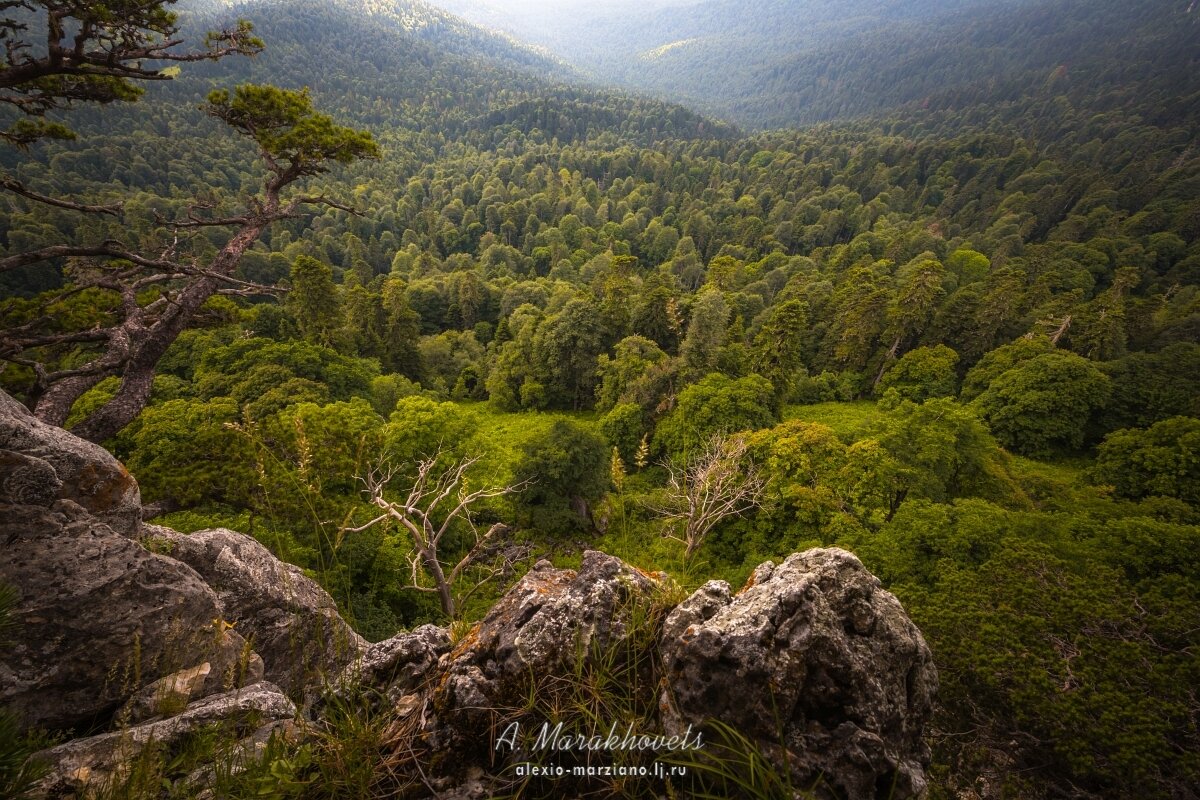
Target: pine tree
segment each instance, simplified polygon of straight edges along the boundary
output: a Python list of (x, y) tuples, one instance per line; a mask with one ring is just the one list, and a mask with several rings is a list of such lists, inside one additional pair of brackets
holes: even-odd
[(694, 304), (686, 336), (680, 348), (680, 355), (683, 360), (686, 377), (696, 379), (714, 370), (720, 350), (726, 339), (730, 310), (721, 291), (712, 287), (707, 287), (699, 295)]
[(307, 341), (331, 347), (335, 344), (341, 322), (341, 309), (336, 286), (333, 281), (332, 267), (310, 256), (300, 255), (293, 263), (290, 276), (292, 286), (285, 304), (294, 317), (301, 334)]

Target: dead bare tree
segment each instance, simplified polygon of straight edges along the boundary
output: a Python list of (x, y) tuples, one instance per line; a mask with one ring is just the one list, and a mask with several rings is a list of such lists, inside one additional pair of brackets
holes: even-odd
[[(457, 610), (452, 588), (466, 570), (476, 564), (496, 538), (509, 528), (503, 523), (495, 523), (481, 533), (472, 517), (472, 506), (482, 500), (520, 492), (526, 488), (528, 481), (504, 486), (467, 490), (467, 471), (480, 460), (480, 456), (471, 456), (443, 466), (443, 452), (439, 452), (418, 462), (416, 476), (401, 502), (387, 499), (384, 492), (397, 475), (396, 465), (384, 463), (371, 469), (362, 479), (369, 501), (383, 511), (380, 515), (363, 525), (344, 529), (343, 533), (359, 532), (387, 520), (395, 521), (407, 532), (416, 552), (410, 560), (413, 588), (437, 594), (444, 613), (453, 619)], [(457, 521), (465, 524), (474, 536), (474, 545), (451, 567), (443, 562), (441, 548), (443, 541)], [(510, 565), (507, 558), (497, 564), (493, 563), (486, 574), (468, 594)], [(426, 587), (420, 579), (422, 569), (434, 585)]]
[(691, 559), (712, 529), (722, 521), (732, 516), (739, 516), (759, 506), (764, 491), (764, 480), (746, 457), (747, 444), (743, 438), (718, 434), (710, 439), (699, 454), (686, 460), (682, 465), (667, 463), (668, 477), (665, 500), (662, 504), (649, 506), (667, 522), (665, 536), (685, 544), (685, 559)]

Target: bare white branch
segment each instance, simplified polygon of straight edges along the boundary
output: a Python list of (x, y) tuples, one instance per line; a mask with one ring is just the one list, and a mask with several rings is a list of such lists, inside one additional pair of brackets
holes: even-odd
[[(383, 512), (369, 523), (353, 528), (344, 528), (341, 533), (361, 531), (389, 519), (394, 520), (408, 535), (415, 549), (410, 561), (413, 588), (423, 591), (437, 592), (444, 612), (452, 617), (457, 613), (452, 587), (465, 571), (482, 558), (491, 542), (509, 529), (502, 523), (495, 523), (483, 534), (477, 530), (470, 514), (471, 507), (482, 500), (523, 491), (528, 482), (466, 491), (466, 473), (482, 456), (469, 456), (444, 466), (443, 451), (439, 450), (435, 455), (417, 461), (415, 475), (401, 502), (389, 499), (384, 494), (398, 473), (398, 467), (386, 461), (373, 465), (365, 475), (359, 477), (368, 500)], [(440, 551), (441, 541), (456, 521), (465, 523), (475, 535), (475, 543), (451, 568), (443, 562)], [(447, 511), (439, 511), (439, 506), (451, 496), (456, 497), (457, 503)], [(433, 583), (432, 587), (423, 585), (420, 579), (422, 570)], [(502, 565), (492, 574), (497, 574), (507, 565)]]
[(666, 521), (664, 536), (685, 544), (685, 558), (691, 558), (714, 527), (727, 518), (745, 514), (760, 505), (764, 488), (764, 481), (746, 455), (747, 444), (743, 438), (718, 435), (709, 440), (702, 452), (681, 464), (664, 464), (668, 471), (668, 480), (663, 503), (648, 507)]

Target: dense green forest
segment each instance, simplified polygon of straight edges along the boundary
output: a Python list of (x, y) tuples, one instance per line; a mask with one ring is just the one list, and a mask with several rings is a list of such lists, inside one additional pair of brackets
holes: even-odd
[[(250, 534), (321, 581), (362, 634), (375, 641), (427, 621), (477, 618), (516, 576), (542, 556), (567, 565), (593, 547), (697, 585), (718, 576), (740, 585), (759, 562), (823, 543), (850, 548), (902, 601), (932, 646), (941, 678), (931, 797), (955, 797), (988, 783), (1000, 796), (1193, 798), (1200, 780), (1200, 164), (1196, 13), (1178, 3), (885, 4), (898, 18), (827, 7), (843, 39), (810, 48), (757, 68), (732, 95), (713, 94), (702, 110), (734, 109), (751, 127), (854, 118), (750, 135), (674, 104), (575, 84), (555, 61), (449, 18), (414, 26), (403, 4), (362, 15), (352, 3), (296, 2), (192, 5), (190, 33), (246, 16), (267, 47), (256, 59), (190, 65), (136, 103), (79, 109), (63, 117), (79, 135), (2, 152), (4, 170), (39, 193), (123, 205), (119, 213), (86, 215), (5, 195), (0, 230), (7, 255), (53, 245), (118, 241), (139, 252), (211, 257), (226, 241), (220, 227), (172, 228), (170, 221), (231, 215), (264, 178), (253, 145), (196, 107), (210, 90), (251, 81), (309, 90), (314, 105), (344, 125), (370, 130), (381, 154), (313, 179), (336, 204), (272, 224), (239, 259), (240, 293), (211, 297), (158, 363), (148, 406), (106, 445), (127, 464), (166, 525), (185, 531), (224, 525)], [(95, 278), (130, 266), (81, 257), (0, 272), (0, 387), (33, 403), (40, 369), (69, 370), (95, 354), (94, 344), (72, 337), (171, 295), (171, 283), (125, 297)], [(461, 468), (461, 487), (518, 489), (481, 500), (451, 524), (434, 557), (456, 569), (447, 606), (413, 536), (394, 523), (372, 525), (375, 495)], [(751, 478), (744, 512), (703, 525), (682, 509), (702, 467)], [(107, 376), (74, 402), (68, 428), (113, 397), (121, 379)], [(741, 22), (763, 32), (783, 4), (765, 3)], [(725, 62), (703, 55), (685, 66), (702, 80)], [(735, 28), (740, 48), (760, 49), (750, 30)], [(840, 77), (809, 82), (815, 64)]]

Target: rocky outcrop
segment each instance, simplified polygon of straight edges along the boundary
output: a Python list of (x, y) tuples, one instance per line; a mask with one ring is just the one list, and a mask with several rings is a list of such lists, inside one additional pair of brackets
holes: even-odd
[(239, 686), (250, 652), (241, 636), (220, 627), (222, 612), (216, 593), (187, 565), (149, 551), (136, 541), (122, 535), (70, 500), (57, 500), (53, 506), (11, 505), (0, 507), (0, 581), (14, 588), (19, 597), (14, 613), (16, 628), (0, 659), (0, 704), (14, 709), (27, 724), (55, 729), (82, 728), (105, 722), (114, 711), (147, 684), (183, 669), (209, 663), (210, 671), (198, 695)]
[[(417, 754), (432, 786), (449, 798), (500, 790), (514, 766), (527, 761), (554, 766), (610, 765), (621, 755), (540, 748), (533, 737), (544, 723), (564, 722), (565, 737), (607, 735), (609, 723), (621, 723), (615, 742), (625, 734), (625, 721), (602, 716), (615, 711), (636, 717), (636, 735), (691, 744), (694, 759), (709, 757), (696, 742), (721, 740), (721, 729), (733, 729), (771, 762), (788, 783), (822, 798), (911, 798), (923, 791), (928, 753), (920, 737), (932, 711), (936, 677), (928, 647), (899, 604), (850, 552), (827, 548), (794, 555), (781, 564), (760, 565), (748, 587), (734, 595), (725, 583), (711, 582), (677, 605), (667, 602), (673, 588), (665, 576), (649, 575), (603, 553), (587, 552), (577, 573), (540, 563), (497, 603), (482, 623), (442, 659), (421, 693), (404, 695), (398, 703), (398, 752)], [(586, 780), (554, 784), (562, 792), (587, 793), (602, 785)], [(601, 716), (579, 711), (594, 704)]]
[(169, 750), (203, 727), (221, 725), (229, 738), (256, 742), (264, 737), (258, 733), (277, 729), (276, 723), (291, 720), (296, 716), (296, 707), (278, 687), (266, 682), (261, 682), (237, 691), (211, 696), (188, 706), (179, 713), (166, 719), (86, 738), (74, 740), (42, 752), (37, 757), (48, 766), (48, 773), (39, 786), (39, 791), (51, 797), (80, 794), (85, 787), (94, 790), (120, 778), (123, 770), (150, 745)]
[[(250, 538), (225, 531), (193, 541), (161, 528), (162, 538), (143, 536), (139, 487), (118, 461), (101, 448), (39, 421), (9, 396), (0, 391), (0, 582), (15, 590), (14, 628), (0, 654), (0, 705), (16, 711), (24, 724), (56, 730), (97, 730), (171, 715), (192, 701), (263, 679), (264, 663), (246, 640), (251, 635), (269, 646), (275, 675), (291, 689), (299, 687), (298, 673), (311, 663), (330, 673), (338, 672), (363, 646), (336, 613), (331, 598), (293, 567), (280, 563)], [(189, 554), (219, 582), (215, 590), (191, 565), (162, 551), (165, 546)], [(245, 635), (230, 618), (245, 617)], [(327, 632), (305, 638), (308, 628)]]
[[(41, 460), (51, 466), (60, 485), (52, 497), (72, 501), (123, 536), (136, 536), (140, 528), (142, 512), (138, 484), (120, 462), (100, 446), (79, 438), (60, 428), (42, 423), (21, 404), (0, 390), (0, 451), (8, 451)], [(31, 475), (0, 459), (1, 484), (7, 494), (10, 485), (25, 486)], [(30, 497), (6, 501), (40, 505), (50, 504)], [(44, 499), (52, 480), (33, 491)]]
[(490, 611), (481, 624), (462, 642), (444, 666), (435, 703), (441, 716), (440, 747), (452, 747), (478, 740), (479, 725), (490, 722), (490, 709), (511, 706), (514, 691), (522, 692), (529, 677), (567, 673), (600, 650), (619, 646), (630, 634), (630, 617), (637, 600), (647, 598), (655, 587), (655, 579), (602, 552), (585, 552), (579, 571), (556, 569), (547, 561), (538, 562)]
[(661, 648), (667, 686), (663, 693), (664, 729), (671, 734), (717, 719), (759, 743), (790, 769), (795, 785), (824, 787), (817, 793), (850, 798), (913, 797), (925, 789), (924, 769), (929, 756), (922, 742), (923, 727), (931, 713), (938, 682), (928, 647), (900, 604), (852, 554), (838, 549), (819, 549), (793, 555), (778, 566), (768, 562), (757, 568), (748, 587), (732, 597), (727, 583), (711, 581), (673, 611), (664, 624)]
[(186, 535), (163, 528), (147, 526), (146, 535), (175, 559), (195, 569), (218, 595), (225, 621), (251, 642), (253, 648), (262, 658), (267, 678), (295, 697), (337, 675), (366, 649), (367, 644), (341, 617), (331, 596), (297, 567), (280, 561), (253, 538), (225, 529), (205, 530)]
[(571, 666), (593, 648), (611, 646), (629, 634), (628, 613), (635, 597), (650, 595), (658, 580), (630, 566), (619, 559), (597, 551), (589, 551), (584, 554), (579, 571), (556, 569), (547, 561), (540, 561), (492, 608), (467, 646), (459, 651), (454, 663), (460, 665), (485, 666), (493, 678)]
[[(265, 664), (246, 639), (251, 638), (270, 656), (272, 671), (295, 692), (316, 692), (320, 674), (336, 674), (365, 647), (338, 615), (329, 596), (294, 567), (280, 563), (252, 539), (229, 531), (208, 531), (192, 539), (165, 529), (142, 530), (139, 487), (119, 463), (101, 448), (36, 420), (19, 404), (0, 391), (0, 582), (16, 591), (13, 625), (0, 652), (0, 706), (16, 711), (23, 725), (62, 731), (106, 731), (38, 754), (53, 769), (41, 788), (51, 796), (99, 786), (121, 776), (131, 760), (149, 746), (169, 748), (204, 726), (220, 725), (232, 739), (243, 738), (239, 751), (251, 755), (282, 725), (290, 725), (298, 710), (280, 687), (263, 681)], [(202, 574), (166, 549), (189, 557), (206, 575)]]

